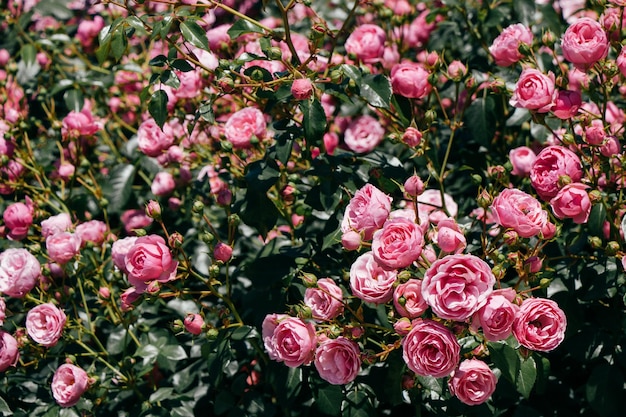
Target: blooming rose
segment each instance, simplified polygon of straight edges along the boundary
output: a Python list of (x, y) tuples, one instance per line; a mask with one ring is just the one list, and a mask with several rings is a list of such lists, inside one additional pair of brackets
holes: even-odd
[(60, 365), (55, 372), (51, 385), (51, 389), (55, 400), (61, 407), (70, 407), (76, 404), (87, 389), (89, 384), (89, 378), (86, 372), (80, 367), (68, 363)]
[(169, 248), (162, 237), (157, 235), (149, 235), (140, 237), (136, 240), (133, 246), (129, 249), (125, 258), (125, 265), (129, 281), (136, 288), (138, 293), (144, 292), (150, 282), (155, 281), (163, 283), (175, 279), (178, 262), (173, 259)]
[(16, 339), (9, 333), (0, 329), (0, 372), (5, 372), (10, 366), (16, 366), (17, 362), (19, 358), (19, 354), (18, 345)]
[(424, 98), (431, 92), (432, 88), (428, 80), (430, 73), (420, 64), (412, 62), (403, 62), (393, 66), (391, 70), (391, 83), (394, 94), (409, 98)]
[(357, 59), (367, 63), (372, 63), (377, 61), (383, 56), (386, 37), (385, 31), (377, 25), (371, 24), (363, 24), (356, 28), (345, 41), (345, 49), (348, 54), (353, 54)]
[(51, 235), (55, 234), (59, 232), (64, 232), (70, 230), (72, 227), (72, 223), (70, 215), (67, 213), (61, 213), (56, 215), (49, 217), (41, 222), (41, 232), (42, 236), (46, 238)]
[(359, 372), (361, 363), (359, 346), (356, 342), (340, 336), (336, 339), (328, 339), (322, 342), (316, 350), (314, 364), (321, 378), (333, 385), (341, 385), (346, 384), (354, 380)]
[(494, 290), (488, 297), (485, 304), (473, 315), (472, 320), (471, 327), (475, 332), (481, 327), (486, 340), (491, 341), (497, 341), (506, 339), (511, 333), (513, 323), (516, 314), (519, 308), (513, 301), (516, 296), (516, 292), (511, 288)]
[(397, 275), (396, 270), (384, 270), (376, 261), (372, 252), (366, 252), (357, 258), (350, 268), (350, 285), (353, 295), (365, 301), (377, 304), (381, 304), (390, 301), (393, 295), (393, 286), (396, 281)]
[(344, 142), (349, 149), (357, 153), (368, 153), (375, 149), (378, 144), (382, 141), (385, 131), (379, 121), (370, 115), (363, 115), (356, 118), (349, 124), (344, 133)]
[(518, 189), (509, 188), (502, 191), (492, 202), (491, 209), (495, 222), (505, 228), (512, 228), (521, 237), (527, 238), (539, 235), (548, 220), (547, 212), (543, 209), (539, 201), (531, 195), (524, 192)]
[(522, 44), (529, 46), (533, 44), (533, 34), (529, 28), (520, 23), (509, 26), (502, 31), (489, 47), (489, 51), (494, 58), (496, 65), (507, 67), (521, 60), (523, 56), (519, 51), (519, 46)]
[(463, 321), (468, 318), (483, 305), (492, 290), (496, 280), (488, 264), (479, 257), (468, 254), (453, 254), (444, 257), (434, 262), (425, 272), (422, 287), (422, 295), (427, 304), (431, 306), (434, 313), (441, 318), (452, 320)]
[(35, 256), (23, 248), (9, 248), (0, 254), (0, 292), (11, 297), (21, 298), (31, 291), (37, 283), (41, 274), (41, 265)]
[(562, 37), (561, 44), (562, 53), (564, 58), (572, 63), (579, 69), (587, 69), (596, 62), (606, 57), (609, 49), (609, 42), (606, 33), (599, 22), (587, 17), (584, 17), (579, 19), (567, 28)]
[(567, 322), (564, 312), (558, 307), (557, 303), (549, 299), (537, 298), (529, 298), (523, 301), (513, 323), (513, 333), (515, 337), (521, 345), (529, 349), (536, 351), (548, 352), (554, 349), (563, 341)]
[(533, 163), (536, 159), (536, 155), (534, 151), (528, 147), (524, 146), (520, 146), (511, 150), (509, 153), (509, 159), (513, 168), (511, 174), (519, 176), (528, 176)]
[(447, 328), (442, 324), (429, 319), (416, 319), (410, 332), (402, 339), (403, 357), (409, 369), (421, 376), (432, 376), (438, 378), (449, 375), (456, 367), (460, 358), (460, 346), (452, 331)]
[(263, 336), (265, 347), (271, 359), (284, 363), (290, 367), (296, 367), (308, 364), (313, 361), (317, 340), (314, 325), (309, 322), (305, 322), (298, 318), (281, 315), (269, 315), (264, 319), (263, 326)]
[(422, 296), (421, 290), (422, 284), (422, 280), (418, 279), (410, 279), (407, 281), (397, 286), (394, 291), (393, 297), (393, 301), (395, 309), (402, 317), (406, 317), (412, 319), (419, 317), (425, 312), (428, 306)]
[(49, 257), (55, 262), (59, 264), (65, 264), (79, 254), (81, 246), (81, 240), (79, 236), (73, 233), (67, 232), (61, 232), (47, 237), (46, 242), (46, 247)]
[(100, 245), (104, 242), (108, 228), (106, 223), (102, 221), (98, 220), (92, 220), (80, 224), (76, 226), (75, 233), (81, 240), (81, 245), (84, 246), (89, 242), (95, 245)]
[(63, 139), (68, 139), (89, 136), (93, 135), (100, 130), (100, 126), (98, 124), (93, 118), (91, 111), (87, 109), (83, 109), (81, 112), (71, 111), (68, 115), (63, 118), (61, 131)]
[(539, 113), (548, 113), (554, 105), (558, 94), (555, 88), (555, 81), (553, 72), (546, 75), (537, 69), (529, 68), (525, 68), (522, 72), (515, 86), (510, 102), (512, 106), (535, 111)]
[(164, 151), (168, 149), (174, 142), (175, 138), (171, 127), (167, 124), (164, 125), (162, 130), (153, 118), (149, 118), (140, 125), (137, 131), (138, 147), (142, 153), (148, 156), (155, 157), (160, 155)]
[(330, 278), (322, 278), (317, 281), (317, 287), (313, 288), (307, 288), (304, 297), (304, 303), (311, 309), (313, 319), (320, 320), (328, 321), (333, 319), (342, 313), (344, 306), (342, 301), (343, 297), (341, 288)]
[(582, 99), (580, 94), (578, 91), (570, 90), (562, 90), (558, 91), (554, 106), (552, 109), (553, 114), (560, 119), (567, 120), (577, 115), (582, 103)]
[(391, 210), (391, 203), (392, 199), (377, 188), (371, 184), (367, 184), (356, 192), (346, 207), (341, 227), (343, 233), (353, 230), (362, 233), (364, 240), (368, 241), (372, 239), (373, 233), (383, 225), (387, 219)]
[(167, 196), (173, 192), (176, 187), (176, 183), (174, 178), (172, 174), (165, 171), (161, 171), (156, 174), (151, 185), (151, 189), (152, 193), (156, 196)]
[(8, 238), (14, 240), (22, 240), (28, 235), (29, 229), (33, 222), (33, 209), (32, 205), (19, 202), (13, 203), (8, 206), (3, 213), (3, 218), (5, 225), (9, 230)]
[(496, 376), (486, 363), (477, 359), (466, 359), (460, 363), (459, 367), (454, 371), (448, 382), (449, 391), (458, 398), (462, 402), (469, 405), (477, 405), (486, 402), (495, 391), (497, 380)]
[(251, 147), (253, 136), (260, 140), (266, 135), (266, 122), (263, 114), (259, 109), (252, 107), (248, 107), (240, 110), (231, 115), (224, 126), (224, 134), (227, 140), (232, 144), (234, 148), (243, 149)]
[(581, 224), (586, 223), (591, 211), (591, 202), (588, 194), (586, 190), (590, 187), (581, 183), (571, 183), (563, 187), (554, 198), (550, 200), (550, 204), (556, 217), (560, 219), (569, 218), (573, 219), (574, 223)]
[(424, 244), (424, 238), (421, 229), (415, 222), (401, 217), (387, 220), (381, 229), (376, 231), (373, 236), (372, 247), (372, 253), (377, 263), (384, 268), (389, 270), (403, 268), (410, 265), (419, 258)]
[(454, 253), (459, 253), (465, 249), (466, 245), (466, 239), (458, 225), (454, 219), (449, 218), (440, 220), (437, 225), (436, 243), (443, 252)]
[(544, 201), (548, 201), (556, 195), (561, 187), (558, 179), (562, 176), (568, 176), (571, 182), (579, 182), (583, 176), (582, 164), (578, 156), (570, 150), (562, 146), (556, 145), (545, 147), (538, 155), (530, 171), (530, 178), (531, 184), (537, 193)]
[(46, 347), (52, 347), (57, 343), (61, 336), (62, 332), (67, 320), (65, 313), (53, 304), (48, 303), (38, 305), (30, 310), (27, 314), (25, 324), (28, 335), (36, 342)]
[(116, 240), (111, 247), (111, 255), (114, 265), (120, 270), (125, 273), (127, 273), (126, 269), (125, 260), (126, 255), (130, 249), (135, 243), (138, 237), (134, 236), (130, 236), (120, 239)]

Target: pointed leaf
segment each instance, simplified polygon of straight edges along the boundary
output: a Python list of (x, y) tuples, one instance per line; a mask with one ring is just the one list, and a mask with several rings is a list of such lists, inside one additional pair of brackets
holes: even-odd
[(132, 192), (132, 185), (135, 173), (135, 167), (130, 164), (122, 164), (116, 166), (111, 170), (106, 182), (103, 187), (104, 196), (108, 201), (108, 210), (112, 213), (120, 213), (123, 209), (129, 198)]
[(318, 409), (326, 414), (333, 416), (338, 416), (341, 412), (341, 408), (343, 397), (341, 386), (333, 385), (320, 385), (318, 389), (313, 390), (313, 396), (316, 402), (315, 403)]
[(232, 40), (234, 40), (243, 34), (250, 33), (264, 33), (259, 27), (244, 19), (240, 19), (235, 22), (229, 29), (227, 33)]
[(167, 104), (168, 102), (168, 97), (165, 91), (161, 90), (157, 90), (152, 94), (148, 105), (148, 109), (150, 114), (154, 119), (158, 126), (162, 128), (167, 118), (168, 114)]
[(305, 100), (300, 103), (300, 108), (303, 114), (303, 125), (305, 137), (308, 143), (320, 146), (324, 134), (326, 130), (327, 122), (324, 110), (321, 104), (317, 99), (313, 99), (313, 101)]
[(206, 33), (195, 21), (191, 20), (184, 20), (180, 25), (180, 29), (184, 39), (193, 45), (204, 50), (210, 50), (209, 45)]
[(388, 78), (380, 74), (370, 74), (363, 77), (362, 83), (360, 89), (361, 96), (372, 106), (380, 108), (389, 108), (392, 93), (392, 89), (390, 81)]
[(516, 387), (517, 391), (524, 396), (524, 398), (528, 399), (530, 395), (532, 389), (535, 383), (537, 375), (537, 369), (536, 364), (533, 358), (531, 356), (525, 360), (521, 362), (519, 371), (517, 376)]
[(76, 89), (70, 89), (65, 92), (63, 97), (65, 103), (67, 107), (70, 111), (80, 112), (84, 105), (84, 99), (83, 95), (81, 91)]

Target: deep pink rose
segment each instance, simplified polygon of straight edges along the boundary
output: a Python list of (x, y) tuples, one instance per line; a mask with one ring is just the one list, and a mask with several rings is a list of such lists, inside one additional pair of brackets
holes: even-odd
[(489, 51), (494, 58), (496, 65), (507, 67), (521, 60), (523, 56), (519, 51), (520, 44), (531, 46), (533, 42), (533, 34), (529, 28), (520, 23), (516, 23), (507, 27), (498, 35), (489, 48)]
[(350, 268), (350, 285), (353, 295), (367, 302), (378, 304), (386, 303), (392, 299), (393, 293), (393, 286), (397, 278), (397, 274), (395, 270), (386, 270), (379, 265), (371, 252), (366, 252), (357, 258)]
[(19, 202), (13, 203), (8, 206), (3, 213), (3, 218), (5, 225), (9, 230), (8, 238), (12, 240), (22, 240), (28, 235), (29, 229), (33, 222), (33, 209), (32, 205)]
[(81, 112), (72, 111), (66, 116), (64, 118), (62, 122), (62, 137), (66, 140), (89, 136), (93, 135), (100, 130), (100, 126), (94, 119), (91, 111), (87, 109), (83, 109)]
[(486, 363), (477, 359), (466, 359), (461, 362), (448, 381), (448, 385), (450, 392), (458, 398), (462, 402), (469, 405), (478, 405), (487, 401), (495, 391), (497, 380), (496, 376)]
[(422, 280), (418, 279), (411, 279), (397, 286), (394, 291), (393, 298), (393, 303), (396, 310), (402, 317), (406, 317), (412, 319), (419, 317), (427, 310), (428, 306), (422, 296), (421, 290)]
[(84, 246), (89, 242), (95, 245), (101, 245), (104, 241), (106, 237), (108, 230), (107, 224), (105, 222), (98, 220), (91, 220), (80, 224), (76, 226), (75, 233), (81, 240), (81, 245)]
[(530, 68), (525, 68), (522, 72), (515, 86), (513, 94), (510, 100), (510, 104), (515, 107), (533, 110), (539, 113), (546, 113), (550, 111), (554, 105), (558, 94), (555, 88), (555, 83), (554, 74), (550, 73), (547, 75), (536, 69)]
[(570, 90), (561, 90), (558, 91), (554, 106), (552, 109), (553, 114), (560, 119), (567, 120), (576, 116), (577, 115), (582, 104), (582, 99), (580, 94), (578, 91)]
[(539, 235), (545, 225), (548, 221), (548, 214), (542, 207), (540, 202), (533, 196), (518, 189), (510, 188), (502, 191), (499, 195), (495, 197), (491, 206), (491, 211), (495, 222), (505, 228), (512, 228), (520, 236), (524, 238), (528, 238)]
[(51, 385), (53, 396), (57, 403), (63, 407), (70, 407), (76, 405), (83, 394), (87, 389), (89, 385), (89, 378), (86, 372), (80, 367), (68, 363), (60, 365), (55, 372)]
[(312, 96), (313, 92), (313, 84), (308, 78), (294, 79), (291, 89), (292, 94), (296, 100), (307, 100)]
[(354, 194), (345, 210), (341, 226), (341, 229), (343, 233), (353, 230), (363, 234), (363, 239), (367, 241), (371, 240), (374, 232), (384, 224), (388, 217), (391, 210), (391, 203), (392, 199), (377, 188), (370, 184), (366, 184)]
[(402, 341), (403, 351), (403, 357), (409, 369), (421, 376), (432, 376), (438, 378), (447, 376), (456, 368), (460, 358), (460, 346), (451, 330), (438, 322), (428, 319), (416, 319), (413, 323), (413, 327)]
[(467, 245), (465, 237), (459, 226), (454, 219), (449, 218), (440, 220), (437, 225), (436, 243), (443, 252), (452, 253), (459, 253), (463, 251)]
[(161, 171), (156, 174), (151, 185), (151, 190), (154, 195), (162, 197), (170, 195), (174, 191), (176, 187), (176, 183), (173, 175), (169, 172), (165, 171)]
[(344, 308), (343, 301), (343, 294), (341, 289), (331, 278), (322, 278), (317, 281), (317, 287), (311, 287), (306, 289), (304, 297), (304, 302), (311, 310), (313, 318), (317, 320), (329, 321), (342, 314)]
[(79, 236), (73, 233), (67, 232), (60, 232), (46, 238), (46, 247), (49, 257), (55, 262), (62, 265), (67, 263), (73, 259), (79, 254), (81, 246), (81, 240)]
[(120, 307), (123, 312), (129, 311), (133, 309), (133, 303), (140, 298), (140, 294), (137, 291), (135, 287), (130, 287), (123, 292), (120, 296)]
[(570, 150), (562, 146), (557, 145), (553, 145), (545, 148), (539, 153), (531, 169), (530, 176), (531, 184), (537, 193), (545, 202), (555, 197), (561, 187), (558, 179), (562, 176), (568, 176), (571, 182), (579, 182), (583, 176), (582, 164), (578, 156)]
[(0, 372), (5, 372), (10, 366), (16, 366), (19, 358), (19, 354), (18, 345), (16, 339), (9, 333), (0, 329)]
[(140, 125), (137, 132), (138, 146), (141, 152), (148, 156), (154, 157), (158, 156), (169, 148), (174, 142), (175, 138), (171, 127), (167, 124), (164, 125), (162, 130), (153, 119), (149, 118)]
[(216, 261), (220, 261), (225, 263), (229, 261), (232, 257), (233, 252), (233, 248), (227, 244), (222, 242), (218, 242), (214, 248), (213, 254)]
[(469, 254), (455, 254), (446, 256), (434, 262), (425, 272), (422, 287), (422, 295), (427, 304), (431, 306), (434, 313), (441, 318), (452, 320), (463, 321), (467, 319), (482, 306), (492, 291), (496, 280), (488, 264), (479, 257)]
[(579, 19), (567, 28), (562, 37), (561, 46), (563, 57), (580, 69), (586, 69), (607, 56), (609, 48), (609, 42), (605, 31), (600, 23), (588, 17), (584, 17)]
[(600, 119), (593, 119), (589, 125), (584, 128), (584, 132), (583, 139), (590, 145), (595, 146), (599, 146), (603, 144), (607, 136), (604, 124)]
[(200, 314), (196, 313), (194, 314), (188, 314), (184, 319), (183, 323), (186, 330), (193, 335), (197, 335), (201, 334), (205, 323), (203, 318)]
[(224, 127), (224, 134), (227, 140), (232, 144), (234, 148), (243, 149), (251, 147), (253, 137), (261, 141), (266, 135), (266, 122), (263, 114), (259, 109), (252, 107), (248, 107), (238, 111), (230, 116)]
[(290, 367), (296, 367), (308, 364), (313, 361), (317, 343), (317, 339), (314, 325), (309, 322), (305, 322), (298, 318), (281, 315), (268, 315), (263, 322), (263, 337), (266, 349), (271, 359), (284, 363)]
[(0, 254), (0, 292), (11, 297), (22, 298), (33, 289), (38, 282), (41, 274), (41, 265), (35, 256), (23, 248), (9, 248)]
[(94, 40), (98, 35), (105, 25), (104, 18), (103, 20), (102, 16), (96, 15), (93, 20), (81, 20), (78, 26), (77, 30), (76, 37), (80, 42), (84, 49), (89, 49), (93, 44)]
[(359, 346), (356, 342), (340, 336), (336, 339), (328, 339), (319, 344), (316, 350), (314, 364), (321, 378), (333, 385), (343, 385), (353, 381), (356, 377), (360, 369), (361, 363)]
[(375, 261), (384, 268), (390, 270), (403, 268), (410, 265), (419, 258), (424, 244), (424, 239), (422, 231), (416, 223), (406, 218), (399, 217), (387, 220), (381, 228), (374, 233), (372, 243), (372, 251)]
[(587, 190), (590, 187), (581, 183), (571, 183), (563, 187), (554, 198), (550, 200), (550, 204), (555, 215), (558, 219), (571, 218), (576, 224), (582, 224), (587, 222), (592, 206)]
[(25, 324), (28, 335), (36, 342), (46, 347), (51, 347), (56, 345), (61, 336), (67, 320), (65, 313), (53, 304), (47, 303), (38, 305), (30, 310), (27, 314)]
[(129, 282), (136, 288), (138, 293), (144, 292), (149, 284), (154, 281), (162, 283), (175, 280), (178, 262), (173, 259), (170, 250), (165, 241), (161, 236), (155, 235), (149, 235), (138, 238), (133, 246), (129, 249), (125, 258), (125, 264), (128, 275)]
[(616, 59), (616, 63), (619, 70), (623, 77), (626, 77), (626, 46), (623, 46), (621, 49), (619, 54)]
[(513, 301), (516, 296), (516, 292), (512, 288), (494, 290), (487, 299), (486, 303), (473, 315), (471, 326), (474, 331), (482, 328), (485, 339), (492, 342), (506, 339), (511, 333), (515, 316), (519, 308)]
[(67, 213), (61, 213), (56, 215), (51, 216), (41, 222), (41, 235), (45, 238), (54, 234), (71, 230), (72, 226), (71, 216)]
[(546, 352), (553, 350), (564, 340), (566, 327), (567, 323), (565, 314), (554, 301), (542, 298), (529, 298), (523, 301), (515, 318), (513, 326), (513, 333), (515, 337), (521, 345), (531, 350)]
[(391, 70), (391, 82), (393, 93), (404, 97), (417, 99), (426, 97), (431, 92), (432, 88), (428, 80), (430, 73), (420, 64), (412, 62), (403, 62), (393, 66)]
[(357, 27), (345, 41), (345, 49), (348, 54), (354, 55), (357, 59), (366, 63), (371, 63), (376, 62), (383, 56), (386, 38), (385, 31), (377, 25), (371, 24), (365, 24)]
[(402, 142), (411, 147), (415, 147), (419, 146), (422, 141), (423, 135), (421, 131), (417, 129), (412, 127), (408, 127), (405, 131), (402, 136)]
[(530, 172), (532, 165), (536, 159), (536, 155), (533, 150), (526, 146), (521, 146), (511, 150), (509, 153), (509, 159), (513, 168), (511, 174), (524, 177), (528, 176)]
[(610, 157), (619, 154), (621, 151), (621, 145), (618, 139), (614, 136), (609, 136), (606, 140), (600, 147), (600, 153), (606, 157)]
[(344, 142), (349, 149), (357, 153), (368, 153), (375, 149), (383, 139), (385, 131), (379, 121), (373, 117), (368, 115), (363, 115), (356, 118), (349, 124), (344, 133)]

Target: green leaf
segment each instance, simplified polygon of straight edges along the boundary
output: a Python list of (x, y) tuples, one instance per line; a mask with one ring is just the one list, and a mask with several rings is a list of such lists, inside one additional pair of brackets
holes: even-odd
[(12, 415), (13, 413), (12, 411), (4, 399), (0, 395), (0, 414), (1, 412), (3, 416)]
[(168, 116), (168, 108), (167, 110), (168, 97), (166, 92), (162, 90), (157, 90), (151, 95), (150, 100), (148, 105), (148, 109), (150, 114), (154, 119), (158, 126), (162, 129), (165, 122)]
[(322, 139), (327, 127), (327, 121), (325, 112), (320, 102), (316, 98), (311, 101), (307, 100), (300, 102), (300, 109), (303, 114), (303, 125), (305, 137), (308, 143), (318, 146), (321, 145)]
[(343, 397), (341, 386), (322, 384), (320, 384), (318, 388), (313, 390), (313, 395), (317, 409), (331, 416), (340, 416)]
[(279, 168), (275, 161), (271, 159), (261, 160), (252, 162), (246, 167), (245, 176), (246, 181), (250, 189), (260, 192), (264, 192), (268, 190), (277, 182), (280, 175)]
[(360, 89), (361, 96), (371, 105), (375, 107), (388, 109), (390, 106), (390, 102), (392, 93), (392, 89), (390, 81), (388, 78), (380, 74), (369, 74), (363, 77)]
[(172, 397), (174, 393), (174, 389), (171, 387), (162, 387), (164, 388), (159, 388), (158, 390), (151, 394), (149, 398), (149, 402), (154, 403), (155, 403), (172, 398)]
[(606, 218), (606, 209), (603, 203), (601, 201), (593, 206), (588, 219), (588, 226), (590, 233), (596, 236), (603, 236), (603, 225)]
[(120, 213), (128, 201), (132, 193), (132, 184), (134, 180), (135, 168), (132, 164), (121, 164), (114, 167), (111, 170), (103, 188), (104, 197), (108, 200), (108, 205), (107, 207), (110, 213)]
[(249, 326), (242, 326), (237, 328), (232, 332), (230, 336), (232, 340), (242, 340), (250, 338), (254, 333), (253, 334), (254, 330), (255, 329)]
[(165, 345), (160, 351), (159, 355), (171, 360), (178, 361), (188, 358), (187, 354), (182, 346), (178, 345)]
[(180, 29), (184, 39), (193, 45), (204, 50), (210, 50), (209, 45), (206, 33), (195, 21), (191, 20), (184, 20), (180, 25)]
[(168, 69), (162, 72), (159, 78), (160, 82), (174, 89), (178, 89), (180, 86), (180, 80), (177, 75), (173, 71)]
[(118, 25), (114, 31), (111, 38), (111, 54), (118, 62), (125, 53), (128, 46), (128, 41), (127, 36), (121, 25)]
[(495, 133), (496, 126), (494, 114), (495, 107), (495, 103), (493, 98), (489, 96), (485, 98), (476, 98), (465, 112), (465, 121), (474, 139), (477, 143), (485, 145), (489, 144)]
[(218, 415), (223, 414), (235, 407), (237, 400), (234, 395), (230, 392), (226, 390), (220, 390), (215, 399), (214, 410), (215, 414)]
[(30, 44), (26, 44), (21, 48), (20, 53), (21, 58), (24, 63), (28, 65), (32, 65), (36, 63), (37, 63), (36, 54), (37, 56), (37, 51), (34, 45)]
[(537, 369), (536, 364), (533, 358), (530, 357), (525, 360), (521, 362), (519, 371), (517, 377), (516, 384), (516, 388), (518, 392), (524, 396), (524, 398), (528, 399), (537, 377)]
[(175, 59), (171, 64), (172, 67), (183, 72), (189, 72), (193, 70), (194, 68), (187, 60), (181, 59)]
[(626, 408), (626, 400), (624, 394), (624, 378), (619, 368), (605, 362), (593, 368), (585, 387), (585, 392), (586, 398), (592, 409), (602, 417), (609, 417), (621, 415)]
[(84, 98), (81, 90), (75, 89), (70, 89), (65, 92), (63, 98), (67, 108), (71, 111), (80, 112), (84, 105)]
[(108, 337), (106, 347), (107, 352), (112, 355), (116, 355), (123, 352), (128, 343), (127, 330), (123, 327), (121, 325), (119, 329), (111, 333)]
[(348, 391), (342, 412), (342, 417), (369, 417), (375, 414), (375, 410), (367, 393), (367, 391), (356, 388), (349, 392)]
[(150, 58), (149, 64), (150, 66), (163, 67), (167, 64), (167, 58), (164, 54), (160, 54), (155, 57), (151, 59)]
[(243, 34), (250, 33), (263, 33), (262, 29), (256, 25), (255, 25), (248, 21), (243, 19), (239, 19), (230, 27), (227, 33), (232, 40), (234, 40)]
[(242, 208), (240, 215), (243, 222), (252, 227), (256, 228), (259, 233), (264, 237), (268, 235), (267, 234), (276, 224), (280, 213), (272, 201), (267, 196), (264, 192), (259, 192), (252, 189), (248, 189)]
[(505, 343), (488, 343), (490, 355), (496, 367), (502, 371), (503, 376), (511, 382), (515, 383), (520, 369), (520, 358), (518, 352), (510, 346)]

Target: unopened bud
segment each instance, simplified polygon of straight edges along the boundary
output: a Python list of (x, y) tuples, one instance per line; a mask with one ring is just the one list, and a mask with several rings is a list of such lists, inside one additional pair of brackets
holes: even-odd
[(192, 207), (192, 211), (195, 213), (202, 213), (204, 210), (205, 206), (203, 202), (198, 200), (195, 200)]
[(301, 279), (306, 287), (315, 287), (317, 283), (317, 278), (315, 274), (306, 272), (302, 272), (304, 273), (301, 273)]
[(595, 249), (598, 249), (602, 247), (602, 239), (596, 236), (590, 236), (588, 239), (589, 244)]
[(158, 221), (162, 220), (161, 219), (162, 210), (160, 205), (157, 201), (153, 200), (150, 200), (146, 206), (146, 214), (148, 217)]
[(602, 193), (598, 190), (593, 190), (588, 193), (591, 203), (594, 204), (599, 202), (602, 201)]
[(609, 256), (615, 256), (618, 252), (620, 250), (620, 246), (618, 242), (614, 241), (611, 241), (607, 243), (606, 250), (605, 248), (606, 252)]
[(176, 248), (176, 249), (181, 247), (183, 242), (183, 237), (180, 233), (176, 232), (170, 235), (168, 239), (168, 243), (171, 248)]

